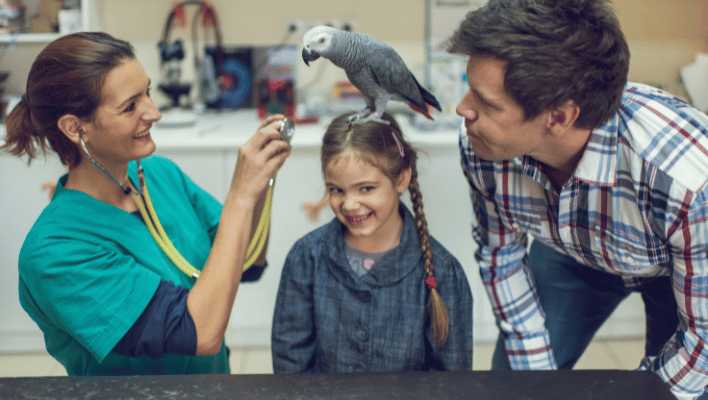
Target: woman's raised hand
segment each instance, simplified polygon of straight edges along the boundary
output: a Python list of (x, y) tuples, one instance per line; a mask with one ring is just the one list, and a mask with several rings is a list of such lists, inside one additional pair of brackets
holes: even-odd
[(271, 178), (290, 153), (290, 144), (280, 139), (280, 135), (277, 122), (285, 118), (281, 115), (274, 115), (265, 119), (258, 130), (245, 144), (240, 147), (238, 158), (231, 185), (229, 194), (237, 196), (240, 200), (247, 200), (256, 201), (263, 192)]

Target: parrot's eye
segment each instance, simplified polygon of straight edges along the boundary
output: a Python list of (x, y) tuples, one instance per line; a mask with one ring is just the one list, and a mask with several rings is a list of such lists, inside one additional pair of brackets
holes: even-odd
[(325, 39), (324, 38), (320, 38), (319, 43), (321, 43), (321, 44), (325, 42)]

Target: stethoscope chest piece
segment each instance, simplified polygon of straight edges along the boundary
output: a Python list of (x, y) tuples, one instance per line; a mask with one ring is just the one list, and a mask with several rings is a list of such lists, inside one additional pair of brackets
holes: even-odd
[(294, 122), (288, 118), (278, 121), (279, 130), (281, 137), (281, 139), (289, 143), (293, 136), (295, 131), (294, 126)]

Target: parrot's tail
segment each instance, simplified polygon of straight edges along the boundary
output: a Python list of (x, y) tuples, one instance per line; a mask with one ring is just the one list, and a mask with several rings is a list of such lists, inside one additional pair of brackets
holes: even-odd
[[(442, 111), (441, 107), (435, 96), (431, 93), (424, 89), (425, 88), (420, 87), (421, 94), (425, 103), (433, 107), (439, 111)], [(429, 106), (428, 109), (430, 108)]]
[(431, 114), (430, 113), (431, 107), (429, 104), (425, 104), (426, 108), (425, 110), (417, 106), (412, 103), (407, 103), (411, 109), (423, 115), (427, 118), (431, 120), (434, 120)]

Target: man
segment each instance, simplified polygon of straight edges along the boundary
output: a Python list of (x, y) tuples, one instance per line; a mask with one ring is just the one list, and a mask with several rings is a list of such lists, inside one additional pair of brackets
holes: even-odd
[[(476, 256), (501, 331), (493, 361), (493, 369), (571, 369), (613, 309), (634, 290), (642, 293), (647, 317), (646, 353), (640, 368), (657, 372), (679, 399), (692, 399), (703, 394), (708, 381), (708, 221), (708, 116), (656, 88), (627, 82), (629, 49), (608, 0), (492, 0), (484, 7), (469, 13), (451, 39), (449, 52), (468, 56), (467, 76), (470, 89), (456, 109), (465, 122), (460, 144), (463, 170), (469, 182), (476, 220), (473, 235), (479, 246)], [(528, 235), (534, 238), (528, 252)]]

